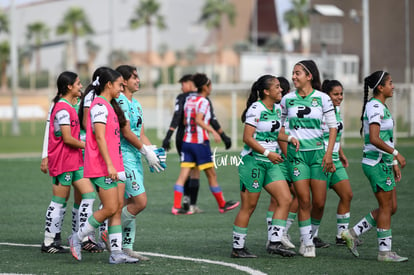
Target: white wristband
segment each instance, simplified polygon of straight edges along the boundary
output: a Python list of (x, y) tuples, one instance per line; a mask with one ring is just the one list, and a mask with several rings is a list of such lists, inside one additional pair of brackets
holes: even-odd
[(270, 151), (266, 149), (263, 153), (264, 156), (267, 157), (268, 157), (268, 156), (270, 153)]
[(393, 156), (397, 156), (399, 154), (398, 150), (394, 149), (394, 151), (392, 153)]
[(396, 159), (392, 161), (392, 165), (398, 165), (398, 159), (397, 161)]
[(288, 142), (290, 143), (293, 137), (290, 135), (289, 135), (287, 139)]

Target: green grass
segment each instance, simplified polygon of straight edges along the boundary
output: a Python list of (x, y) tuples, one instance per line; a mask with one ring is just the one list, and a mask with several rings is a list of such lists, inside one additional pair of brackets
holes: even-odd
[[(267, 254), (264, 247), (267, 237), (265, 219), (269, 198), (267, 193), (263, 193), (256, 210), (251, 219), (246, 245), (254, 253), (258, 255), (258, 259), (233, 259), (229, 257), (232, 245), (232, 226), (237, 210), (224, 214), (218, 213), (216, 203), (208, 188), (205, 176), (202, 176), (199, 197), (199, 206), (206, 213), (189, 216), (174, 216), (169, 213), (173, 202), (173, 186), (179, 172), (178, 156), (169, 153), (167, 170), (160, 174), (150, 174), (145, 166), (145, 182), (148, 198), (148, 208), (137, 217), (137, 239), (134, 248), (138, 251), (218, 261), (245, 266), (269, 274), (396, 274), (414, 274), (414, 253), (413, 246), (414, 224), (412, 206), (414, 174), (412, 173), (414, 152), (414, 147), (401, 147), (397, 148), (407, 157), (408, 165), (404, 170), (402, 182), (398, 184), (398, 212), (392, 217), (393, 247), (400, 255), (409, 257), (409, 263), (381, 263), (376, 261), (377, 251), (376, 232), (372, 230), (363, 236), (363, 245), (359, 247), (360, 257), (355, 259), (346, 248), (333, 245), (336, 232), (336, 222), (335, 215), (338, 199), (333, 191), (329, 191), (324, 218), (320, 230), (320, 238), (333, 244), (329, 248), (317, 249), (317, 258), (311, 259), (301, 257), (287, 258)], [(40, 247), (22, 246), (13, 246), (0, 244), (0, 273), (63, 274), (193, 274), (207, 273), (244, 274), (233, 268), (210, 263), (151, 256), (151, 261), (133, 265), (108, 265), (108, 252), (93, 254), (83, 253), (83, 262), (76, 262), (69, 254), (59, 255), (41, 254)], [(50, 177), (39, 172), (40, 158), (21, 158), (19, 159), (0, 159), (0, 171), (1, 185), (0, 200), (1, 204), (0, 243), (14, 243), (39, 246), (43, 239), (44, 216), (51, 197), (51, 188)], [(350, 160), (349, 173), (354, 194), (351, 209), (351, 225), (378, 205), (361, 168), (360, 161), (361, 149), (346, 149), (345, 152)], [(217, 174), (226, 199), (239, 199), (237, 167), (230, 166), (218, 167)], [(70, 206), (68, 209), (62, 234), (65, 239), (70, 233)], [(293, 242), (299, 247), (299, 236), (297, 222), (290, 230)], [(72, 206), (72, 197), (68, 205)]]

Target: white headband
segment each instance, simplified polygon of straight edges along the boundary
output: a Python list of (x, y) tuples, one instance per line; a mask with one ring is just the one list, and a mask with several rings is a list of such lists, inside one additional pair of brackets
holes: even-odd
[(376, 84), (373, 88), (374, 91), (375, 89), (378, 85), (379, 85), (382, 80), (385, 73), (384, 70), (381, 75), (381, 76)]
[(96, 80), (93, 81), (92, 86), (94, 86), (95, 87), (100, 85), (99, 78), (99, 76), (97, 76)]

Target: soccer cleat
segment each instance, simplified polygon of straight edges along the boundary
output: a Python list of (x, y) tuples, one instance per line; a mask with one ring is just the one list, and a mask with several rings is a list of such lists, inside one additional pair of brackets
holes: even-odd
[(230, 256), (232, 257), (230, 258), (257, 258), (257, 256), (251, 253), (247, 250), (248, 249), (244, 247), (240, 249), (233, 248), (232, 252)]
[(84, 250), (93, 253), (99, 253), (103, 252), (104, 249), (99, 246), (93, 238), (92, 236), (88, 236), (86, 241), (82, 242), (82, 250)]
[(79, 238), (77, 233), (73, 233), (68, 239), (70, 246), (71, 253), (74, 258), (79, 261), (81, 260), (81, 241)]
[(342, 246), (346, 245), (346, 241), (341, 238), (336, 237), (336, 245), (338, 246)]
[(124, 253), (129, 256), (140, 260), (141, 261), (148, 261), (151, 259), (147, 257), (142, 255), (137, 252), (132, 250), (133, 249), (127, 248), (123, 248)]
[(402, 257), (397, 254), (395, 253), (397, 252), (385, 251), (380, 251), (378, 254), (377, 260), (379, 261), (388, 262), (403, 262), (408, 261), (408, 258), (406, 257)]
[(98, 246), (101, 248), (105, 247), (109, 252), (111, 251), (108, 235), (108, 231), (106, 230), (102, 232), (100, 237), (101, 241), (100, 239)]
[(313, 238), (313, 242), (316, 248), (326, 248), (330, 246), (330, 244), (323, 241), (318, 237), (317, 236)]
[(285, 248), (283, 244), (280, 242), (270, 242), (268, 246), (267, 247), (267, 252), (270, 254), (278, 254), (284, 257), (292, 257), (296, 255), (297, 254), (293, 251)]
[(138, 263), (139, 261), (139, 259), (129, 256), (122, 251), (112, 251), (109, 258), (109, 263), (112, 264), (131, 263)]
[(227, 201), (224, 206), (225, 207), (219, 207), (219, 212), (221, 213), (225, 213), (235, 208), (239, 205), (239, 202), (237, 201)]
[(352, 235), (350, 230), (347, 229), (347, 230), (342, 231), (341, 236), (342, 239), (345, 240), (347, 248), (348, 248), (355, 257), (359, 257), (359, 253), (357, 250), (357, 246), (356, 242), (357, 238)]
[(188, 196), (184, 196), (183, 199), (182, 209), (186, 210), (188, 211), (190, 207), (190, 197)]
[(281, 242), (285, 248), (290, 249), (294, 249), (295, 247), (295, 246), (290, 240), (290, 238), (288, 234), (283, 234), (281, 240)]
[(64, 248), (55, 240), (56, 241), (52, 242), (49, 246), (47, 246), (43, 243), (42, 242), (41, 251), (43, 253), (55, 254), (58, 253), (68, 253), (68, 250)]
[(176, 208), (172, 207), (171, 213), (174, 215), (182, 215), (193, 214), (191, 213), (190, 213), (182, 208)]
[(302, 241), (300, 247), (299, 252), (302, 256), (312, 258), (316, 257), (315, 248), (315, 246), (313, 245), (306, 246)]
[(194, 205), (190, 205), (189, 212), (196, 214), (204, 213), (205, 212), (198, 207), (199, 206)]

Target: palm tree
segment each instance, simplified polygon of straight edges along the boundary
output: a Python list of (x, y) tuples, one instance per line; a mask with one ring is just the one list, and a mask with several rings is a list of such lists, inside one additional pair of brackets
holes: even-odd
[(284, 20), (288, 25), (288, 29), (291, 30), (297, 29), (299, 33), (299, 43), (301, 51), (303, 51), (303, 43), (302, 30), (308, 26), (310, 22), (309, 14), (310, 14), (309, 4), (309, 0), (292, 0), (293, 8), (284, 13)]
[(0, 33), (3, 32), (8, 33), (9, 31), (9, 21), (7, 16), (4, 12), (0, 10)]
[(222, 22), (224, 17), (227, 17), (231, 25), (234, 25), (235, 21), (236, 13), (235, 7), (232, 3), (227, 0), (207, 0), (202, 8), (201, 15), (198, 22), (204, 23), (208, 29), (214, 30), (216, 34), (216, 40), (218, 48), (217, 54), (219, 58), (218, 62), (221, 63), (221, 54), (223, 46), (222, 43)]
[(131, 29), (136, 29), (145, 26), (147, 31), (146, 35), (147, 37), (147, 63), (149, 67), (147, 74), (148, 86), (152, 88), (152, 82), (149, 71), (150, 71), (152, 64), (151, 56), (152, 48), (152, 27), (155, 26), (160, 30), (164, 30), (167, 27), (165, 23), (164, 16), (159, 14), (160, 8), (160, 4), (155, 0), (141, 0), (136, 8), (133, 16), (130, 20), (130, 25)]
[(82, 8), (78, 7), (71, 7), (64, 15), (62, 22), (58, 26), (56, 31), (58, 35), (70, 34), (71, 38), (72, 45), (73, 59), (73, 63), (78, 70), (78, 64), (77, 43), (78, 37), (80, 37), (89, 34), (93, 34), (94, 32), (89, 22), (88, 17)]
[(1, 84), (1, 91), (4, 93), (7, 89), (8, 84), (7, 81), (7, 67), (10, 61), (10, 45), (8, 41), (4, 41), (0, 43), (0, 70), (1, 74), (0, 78)]
[(43, 22), (39, 21), (38, 21), (31, 24), (27, 25), (27, 31), (26, 35), (29, 42), (29, 43), (33, 43), (35, 51), (36, 57), (36, 75), (38, 75), (40, 71), (41, 67), (40, 50), (41, 46), (43, 42), (43, 39), (48, 39), (50, 29)]

